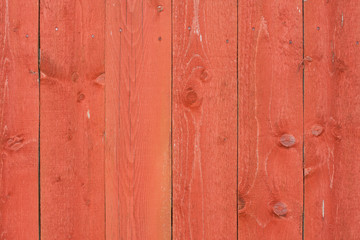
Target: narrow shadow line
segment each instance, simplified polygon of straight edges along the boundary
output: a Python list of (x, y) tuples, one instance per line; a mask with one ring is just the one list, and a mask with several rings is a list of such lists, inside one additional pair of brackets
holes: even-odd
[(41, 98), (40, 94), (41, 94), (40, 88), (41, 86), (40, 82), (41, 80), (40, 67), (41, 59), (41, 55), (40, 34), (40, 18), (41, 4), (40, 0), (38, 2), (38, 97), (39, 95), (38, 104), (38, 221), (39, 229), (38, 227), (39, 235), (39, 240), (41, 240), (41, 192), (40, 171), (41, 170), (40, 165), (41, 164), (40, 159), (40, 114), (41, 106), (40, 102)]
[(173, 0), (171, 2), (171, 51), (171, 94), (170, 113), (171, 124), (170, 129), (170, 149), (171, 169), (171, 240), (173, 240), (173, 5), (174, 7)]
[(237, 52), (236, 56), (237, 56), (236, 60), (237, 76), (237, 89), (236, 87), (237, 95), (237, 141), (236, 139), (237, 147), (237, 164), (236, 162), (237, 167), (237, 171), (236, 190), (236, 220), (237, 230), (236, 228), (237, 235), (237, 239), (239, 239), (239, 226), (238, 207), (239, 191), (238, 187), (239, 183), (239, 58), (239, 9), (239, 1), (237, 0), (237, 30), (236, 28), (237, 34)]
[(106, 226), (106, 221), (107, 217), (106, 212), (106, 144), (107, 142), (106, 135), (106, 92), (107, 94), (106, 87), (106, 45), (107, 23), (107, 19), (106, 15), (107, 11), (107, 0), (105, 0), (104, 3), (105, 4), (104, 13), (104, 69), (105, 77), (104, 96), (104, 137), (104, 147), (103, 151), (104, 157), (103, 162), (104, 160), (103, 166), (104, 172), (103, 170), (104, 188), (104, 192), (103, 190), (104, 198), (104, 239), (106, 240), (106, 235), (107, 231)]
[[(302, 219), (302, 240), (306, 239), (305, 238), (305, 187), (305, 128), (304, 124), (305, 118), (305, 64), (303, 65), (302, 78), (302, 95), (303, 119), (302, 128), (303, 139), (302, 152), (303, 172), (303, 200)], [(304, 60), (305, 56), (305, 25), (304, 16), (305, 18), (304, 12), (305, 8), (304, 7), (304, 0), (302, 0), (302, 27), (303, 53), (302, 57)]]

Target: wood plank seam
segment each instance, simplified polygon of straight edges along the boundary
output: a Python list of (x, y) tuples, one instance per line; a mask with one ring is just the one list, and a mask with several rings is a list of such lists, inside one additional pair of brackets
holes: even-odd
[(41, 115), (41, 107), (40, 103), (41, 95), (41, 82), (40, 84), (41, 78), (41, 31), (40, 27), (41, 21), (41, 15), (40, 17), (41, 7), (40, 0), (38, 0), (38, 50), (37, 48), (38, 58), (38, 103), (39, 107), (38, 120), (38, 168), (38, 234), (39, 240), (41, 240), (41, 181), (40, 183), (41, 175), (41, 157), (40, 159), (41, 153), (40, 149), (41, 143), (41, 131), (40, 133), (41, 121), (40, 123), (41, 118), (40, 113)]
[(305, 226), (305, 129), (304, 131), (305, 122), (304, 124), (305, 118), (305, 60), (305, 11), (304, 0), (302, 2), (302, 42), (303, 40), (302, 49), (302, 56), (303, 60), (301, 64), (302, 66), (302, 116), (302, 136), (302, 164), (303, 180), (302, 178), (303, 183), (302, 212), (302, 240), (306, 239), (305, 238), (305, 234), (304, 230)]
[[(236, 3), (236, 17), (237, 21), (236, 28), (236, 42), (237, 40), (236, 47), (236, 79), (237, 83), (236, 86), (237, 92), (236, 90), (237, 102), (237, 113), (236, 132), (236, 144), (237, 148), (236, 163), (237, 170), (236, 179), (236, 211), (238, 214), (239, 206), (239, 200), (238, 202), (239, 196), (239, 90), (238, 92), (239, 86), (239, 0), (237, 0)], [(236, 224), (236, 228), (237, 226), (236, 233), (236, 240), (240, 239), (239, 238), (239, 218), (237, 215)]]

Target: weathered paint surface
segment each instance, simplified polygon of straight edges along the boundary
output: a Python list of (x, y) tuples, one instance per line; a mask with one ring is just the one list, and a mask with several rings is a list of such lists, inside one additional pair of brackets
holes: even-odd
[(162, 3), (155, 1), (125, 1), (111, 0), (107, 2), (106, 55), (106, 223), (106, 233), (107, 239), (141, 239), (165, 240), (171, 238), (171, 160), (170, 156), (171, 124), (171, 5), (169, 0)]
[(237, 229), (236, 199), (237, 161), (237, 95), (236, 91), (237, 31), (236, 25), (237, 13), (237, 4), (236, 0), (228, 1), (207, 1), (175, 0), (173, 6), (173, 135), (173, 239), (236, 239)]
[(323, 1), (315, 0), (305, 2), (305, 55), (308, 60), (305, 63), (305, 173), (305, 239), (358, 239), (360, 234), (360, 209), (359, 205), (360, 193), (359, 179), (360, 175), (359, 153), (360, 137), (360, 97), (360, 44), (360, 6), (358, 1), (354, 0)]
[[(24, 1), (18, 0), (1, 0), (0, 5), (0, 149), (0, 239), (23, 239), (34, 240), (38, 239), (38, 130), (39, 125), (38, 50), (38, 2), (33, 0)], [(20, 5), (27, 11), (18, 11)]]
[(359, 180), (360, 110), (359, 58), (360, 44), (360, 6), (356, 0), (231, 0), (227, 1), (185, 0), (44, 0), (38, 1), (2, 0), (0, 4), (0, 145), (0, 239), (40, 239), (71, 239), (180, 239), (357, 239), (360, 234)]
[(302, 84), (302, 71), (299, 67), (302, 60), (302, 0), (291, 1), (281, 0), (259, 1), (239, 0), (238, 69), (239, 124), (238, 147), (238, 239), (302, 239), (303, 186), (302, 155), (303, 129)]

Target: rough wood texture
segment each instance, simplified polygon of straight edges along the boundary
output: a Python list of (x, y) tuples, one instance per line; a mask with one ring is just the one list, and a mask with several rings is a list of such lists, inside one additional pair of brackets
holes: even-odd
[(0, 8), (0, 239), (50, 240), (55, 239), (97, 240), (106, 239), (158, 240), (247, 239), (277, 240), (358, 239), (360, 235), (359, 179), (360, 175), (359, 151), (360, 139), (360, 4), (356, 0), (66, 0), (1, 0)]
[[(1, 0), (0, 5), (0, 104), (0, 142), (1, 146), (0, 159), (0, 239), (26, 239), (33, 240), (38, 239), (38, 130), (39, 123), (38, 75), (38, 2), (33, 0), (26, 1), (16, 0)], [(20, 4), (27, 11), (19, 11)]]
[(305, 64), (305, 200), (305, 239), (358, 239), (360, 234), (360, 209), (359, 205), (360, 191), (359, 181), (360, 173), (359, 155), (360, 135), (360, 100), (359, 96), (360, 90), (360, 47), (359, 43), (360, 29), (360, 6), (358, 1), (354, 0), (322, 1), (317, 0), (305, 2), (305, 55), (308, 60)]
[(238, 94), (239, 98), (238, 179), (238, 239), (301, 239), (302, 235), (303, 185), (302, 156), (303, 134), (302, 81), (303, 76), (301, 67), (302, 57), (302, 0), (290, 1), (263, 0), (259, 1), (239, 0), (239, 16), (238, 57), (239, 75)]
[(236, 69), (237, 55), (236, 49), (237, 43), (237, 1), (210, 1), (200, 0), (194, 1), (188, 0), (184, 1), (176, 0), (173, 3), (173, 239), (236, 239), (237, 231), (237, 205), (236, 200), (237, 160), (237, 89)]
[(40, 102), (40, 131), (41, 143), (40, 150), (41, 170), (41, 238), (45, 240), (49, 239), (104, 239), (105, 233), (104, 188), (104, 73), (104, 36), (105, 4), (104, 0), (61, 0), (57, 1), (47, 0), (41, 0), (41, 63)]
[(127, 1), (109, 0), (107, 4), (106, 55), (106, 210), (106, 233), (107, 239), (148, 239), (158, 240), (171, 238), (171, 167), (170, 150), (171, 128), (171, 6), (170, 1), (145, 1), (137, 0)]

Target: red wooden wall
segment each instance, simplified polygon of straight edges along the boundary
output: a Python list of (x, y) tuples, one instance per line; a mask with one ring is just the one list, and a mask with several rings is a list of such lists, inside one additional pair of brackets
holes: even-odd
[(0, 162), (0, 239), (50, 240), (55, 239), (97, 240), (138, 239), (163, 240), (234, 239), (360, 239), (360, 206), (360, 127), (360, 6), (356, 0), (170, 0), (2, 0), (0, 4), (0, 122), (1, 145)]

